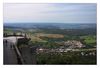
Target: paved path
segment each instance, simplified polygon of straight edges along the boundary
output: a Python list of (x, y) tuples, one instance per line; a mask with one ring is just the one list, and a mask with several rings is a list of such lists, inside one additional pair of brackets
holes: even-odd
[(4, 37), (3, 40), (8, 40), (14, 44), (16, 44), (17, 40), (18, 39), (23, 38), (25, 37), (18, 37), (12, 36), (10, 37)]
[(16, 45), (17, 41), (18, 38), (22, 38), (24, 37), (15, 37), (11, 36), (13, 37), (4, 37), (3, 40), (3, 50), (4, 54), (3, 52), (4, 57), (3, 60), (4, 60), (4, 64), (18, 64), (18, 58), (14, 48), (14, 45)]
[(9, 41), (7, 41), (7, 44), (5, 40), (4, 39), (4, 44), (3, 49), (4, 47), (4, 54), (3, 52), (4, 56), (4, 64), (17, 64), (17, 56), (13, 47), (13, 44)]

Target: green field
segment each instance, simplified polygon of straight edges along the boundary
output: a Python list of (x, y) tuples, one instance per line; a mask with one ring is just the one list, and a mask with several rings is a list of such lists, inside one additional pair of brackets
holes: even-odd
[(94, 34), (93, 36), (91, 35), (87, 36), (82, 36), (79, 38), (83, 39), (83, 42), (88, 45), (92, 45), (96, 46), (96, 36)]

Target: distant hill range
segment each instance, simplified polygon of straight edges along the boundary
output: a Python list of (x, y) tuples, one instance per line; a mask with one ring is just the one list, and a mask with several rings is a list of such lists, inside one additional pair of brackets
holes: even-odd
[(96, 30), (96, 23), (4, 23), (4, 28), (24, 28), (31, 29), (29, 28), (34, 29), (32, 28), (37, 29), (82, 29), (91, 28), (95, 28)]

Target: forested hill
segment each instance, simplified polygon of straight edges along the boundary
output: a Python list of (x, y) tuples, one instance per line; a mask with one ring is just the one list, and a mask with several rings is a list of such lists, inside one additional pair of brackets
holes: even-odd
[(94, 23), (4, 23), (4, 28), (28, 28), (41, 29), (84, 29), (89, 28), (87, 29), (94, 28), (96, 29), (96, 24)]

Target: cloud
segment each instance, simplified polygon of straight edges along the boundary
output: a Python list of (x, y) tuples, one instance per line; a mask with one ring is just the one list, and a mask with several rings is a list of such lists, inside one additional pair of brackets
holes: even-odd
[(79, 3), (81, 4), (75, 3), (71, 3), (73, 4), (67, 3), (50, 3), (40, 4), (42, 3), (38, 4), (40, 3), (35, 4), (37, 3), (33, 4), (28, 4), (18, 3), (20, 4), (16, 3), (18, 4), (5, 3), (4, 6), (4, 22), (12, 23), (13, 21), (13, 23), (16, 22), (31, 22), (35, 23), (37, 22), (41, 23), (39, 22), (47, 23), (45, 22), (54, 23), (96, 23), (96, 5), (95, 3), (87, 4), (89, 3), (85, 4)]

